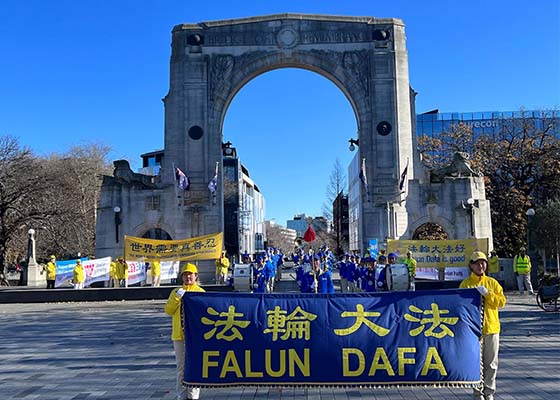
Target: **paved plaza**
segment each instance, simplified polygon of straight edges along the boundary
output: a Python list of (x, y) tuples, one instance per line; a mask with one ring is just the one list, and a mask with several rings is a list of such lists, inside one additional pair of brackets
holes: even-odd
[[(164, 300), (145, 301), (33, 304), (0, 304), (0, 399), (82, 400), (105, 399), (117, 400), (148, 399), (174, 399), (174, 358), (170, 336), (170, 318), (163, 313)], [(544, 313), (536, 305), (535, 298), (508, 293), (508, 303), (501, 313), (502, 329), (497, 399), (560, 399), (560, 313)], [(401, 387), (380, 389), (358, 388), (340, 389), (270, 389), (266, 388), (230, 389), (203, 389), (201, 399), (409, 399), (471, 399), (471, 390), (463, 388), (413, 388)]]

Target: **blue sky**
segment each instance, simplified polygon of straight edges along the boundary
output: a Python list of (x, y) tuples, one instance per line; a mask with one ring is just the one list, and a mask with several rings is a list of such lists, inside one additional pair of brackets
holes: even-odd
[[(66, 151), (71, 145), (99, 142), (112, 146), (111, 159), (127, 158), (133, 167), (140, 167), (140, 154), (163, 148), (164, 109), (161, 100), (168, 91), (171, 30), (177, 24), (290, 12), (401, 18), (406, 25), (411, 86), (418, 92), (416, 108), (419, 113), (436, 108), (446, 112), (490, 111), (514, 111), (520, 109), (547, 109), (560, 106), (560, 1), (546, 0), (530, 3), (518, 0), (425, 1), (317, 0), (192, 1), (188, 0), (134, 1), (106, 0), (3, 0), (0, 9), (0, 133), (13, 135), (40, 155)], [(224, 141), (230, 140), (267, 199), (267, 216), (282, 224), (296, 213), (320, 214), (329, 176), (336, 157), (346, 166), (354, 154), (348, 151), (348, 139), (356, 134), (356, 121), (350, 105), (340, 90), (325, 78), (309, 71), (284, 69), (269, 72), (250, 81), (235, 97), (227, 113), (224, 125)]]

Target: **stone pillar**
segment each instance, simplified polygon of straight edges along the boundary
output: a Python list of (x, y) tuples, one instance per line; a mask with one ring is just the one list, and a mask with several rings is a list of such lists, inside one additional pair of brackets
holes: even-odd
[(27, 261), (27, 265), (25, 271), (25, 279), (24, 281), (27, 286), (34, 287), (46, 287), (46, 275), (41, 266), (36, 262), (35, 249), (35, 237), (34, 239), (35, 230), (31, 228), (28, 232), (28, 242)]

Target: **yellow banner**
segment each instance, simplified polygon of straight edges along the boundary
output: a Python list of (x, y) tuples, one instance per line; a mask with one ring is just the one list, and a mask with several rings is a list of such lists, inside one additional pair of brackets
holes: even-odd
[(400, 262), (406, 257), (406, 253), (410, 250), (417, 263), (417, 267), (430, 268), (468, 267), (470, 254), (475, 251), (481, 251), (488, 255), (488, 239), (474, 239), (473, 238), (460, 240), (388, 240), (387, 247), (388, 253), (392, 252), (397, 254)]
[(182, 240), (157, 240), (134, 237), (125, 235), (125, 257), (127, 261), (138, 260), (148, 261), (152, 260), (169, 261), (181, 261), (200, 260), (215, 259), (220, 258), (223, 244), (223, 233), (219, 233)]

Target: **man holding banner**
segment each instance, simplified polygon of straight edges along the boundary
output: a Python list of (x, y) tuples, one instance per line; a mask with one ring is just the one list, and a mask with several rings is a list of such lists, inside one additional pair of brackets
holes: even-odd
[(484, 313), (482, 331), (482, 354), (484, 385), (483, 387), (474, 388), (474, 399), (479, 400), (493, 400), (496, 389), (496, 381), (498, 362), (500, 323), (498, 309), (504, 307), (506, 300), (502, 288), (498, 282), (493, 278), (486, 276), (486, 272), (488, 267), (488, 261), (485, 253), (476, 250), (470, 257), (469, 267), (471, 271), (471, 275), (460, 284), (460, 288), (476, 288), (484, 298)]

